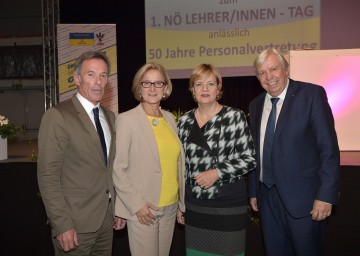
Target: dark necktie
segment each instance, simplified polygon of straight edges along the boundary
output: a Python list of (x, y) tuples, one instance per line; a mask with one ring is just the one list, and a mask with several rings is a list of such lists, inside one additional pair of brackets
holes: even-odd
[(271, 161), (271, 152), (275, 127), (276, 119), (276, 105), (279, 99), (280, 98), (271, 98), (272, 106), (272, 107), (267, 123), (264, 140), (263, 149), (263, 182), (266, 186), (266, 187), (270, 188), (275, 184), (272, 173), (271, 166), (272, 168)]
[(104, 134), (100, 121), (99, 116), (99, 107), (98, 109), (97, 107), (93, 109), (95, 123), (98, 135), (99, 135), (103, 152), (104, 156), (105, 163), (107, 166), (107, 151)]

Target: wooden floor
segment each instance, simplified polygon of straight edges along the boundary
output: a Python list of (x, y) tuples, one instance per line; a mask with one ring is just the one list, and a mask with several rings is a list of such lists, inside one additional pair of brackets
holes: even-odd
[[(8, 159), (0, 162), (27, 162), (36, 161), (37, 151), (37, 140), (33, 140), (29, 141), (22, 141), (10, 142), (8, 145)], [(341, 161), (341, 166), (360, 166), (360, 151), (340, 151)]]

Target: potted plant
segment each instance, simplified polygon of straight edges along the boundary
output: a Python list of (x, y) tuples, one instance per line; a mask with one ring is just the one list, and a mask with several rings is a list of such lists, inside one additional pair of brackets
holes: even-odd
[(0, 115), (0, 160), (8, 159), (7, 158), (7, 141), (9, 140), (13, 140), (17, 135), (18, 130), (19, 132), (19, 128), (15, 126), (15, 124), (10, 123), (8, 119), (4, 116)]

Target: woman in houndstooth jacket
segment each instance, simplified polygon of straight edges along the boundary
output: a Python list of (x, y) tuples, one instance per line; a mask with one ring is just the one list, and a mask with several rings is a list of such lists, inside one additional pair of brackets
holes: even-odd
[(247, 196), (244, 175), (256, 167), (254, 146), (244, 112), (238, 109), (218, 104), (222, 94), (222, 81), (220, 73), (214, 66), (207, 64), (202, 64), (195, 68), (191, 76), (189, 88), (198, 107), (188, 112), (181, 117), (178, 124), (180, 138), (185, 152), (186, 170), (185, 200), (186, 214), (179, 212), (177, 218), (179, 223), (185, 224), (186, 249), (187, 255), (196, 255), (200, 253), (212, 253), (220, 255), (242, 255), (245, 251), (245, 229), (247, 206)]

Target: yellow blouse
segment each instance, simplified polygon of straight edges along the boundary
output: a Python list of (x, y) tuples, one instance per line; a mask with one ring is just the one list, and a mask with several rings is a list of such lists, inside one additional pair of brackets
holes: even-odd
[(157, 117), (147, 116), (152, 127), (157, 143), (159, 154), (162, 173), (162, 181), (160, 197), (159, 203), (158, 207), (167, 206), (177, 202), (178, 198), (178, 191), (179, 187), (178, 178), (178, 159), (180, 152), (180, 144), (175, 133), (164, 117)]

